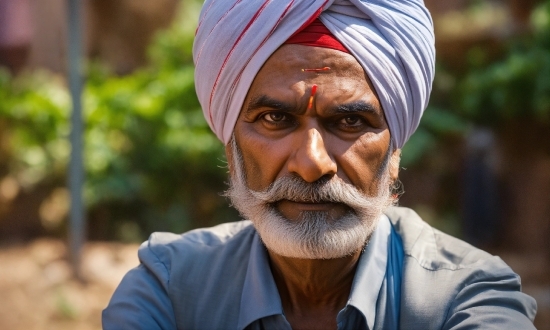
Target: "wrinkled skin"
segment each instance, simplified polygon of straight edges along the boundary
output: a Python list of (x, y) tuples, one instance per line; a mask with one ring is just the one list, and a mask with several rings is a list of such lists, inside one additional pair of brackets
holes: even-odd
[[(259, 72), (250, 88), (235, 126), (234, 137), (243, 157), (246, 181), (249, 188), (257, 191), (266, 189), (274, 180), (282, 176), (295, 175), (308, 182), (314, 182), (322, 178), (337, 176), (355, 186), (366, 195), (375, 195), (379, 188), (380, 171), (388, 170), (393, 182), (397, 178), (399, 150), (392, 150), (390, 143), (390, 133), (379, 100), (369, 79), (353, 56), (336, 50), (298, 45), (283, 45), (266, 62)], [(357, 253), (341, 258), (324, 260), (288, 258), (269, 252), (272, 270), (281, 298), (286, 318), (294, 329), (308, 328), (323, 329), (336, 329), (336, 315), (345, 306), (351, 287), (356, 266), (362, 247), (358, 247)], [(300, 221), (300, 214), (304, 211), (328, 212), (335, 221), (349, 210), (345, 205), (330, 203), (309, 203), (284, 200), (276, 204), (279, 212), (291, 221)], [(307, 108), (313, 85), (318, 85), (311, 108)], [(331, 67), (328, 71), (306, 72), (301, 69)], [(229, 144), (226, 150), (231, 170), (232, 151)]]
[[(390, 133), (381, 107), (372, 85), (359, 64), (352, 56), (336, 50), (298, 45), (284, 45), (270, 57), (256, 77), (248, 93), (235, 127), (235, 137), (243, 155), (248, 186), (255, 190), (263, 190), (278, 177), (294, 174), (309, 182), (313, 182), (325, 176), (336, 175), (355, 186), (366, 194), (371, 195), (375, 193), (378, 185), (377, 174), (389, 150)], [(279, 209), (288, 219), (296, 219), (301, 210), (325, 210), (333, 213), (335, 217), (346, 211), (343, 205), (315, 205), (285, 201), (279, 204)], [(313, 84), (318, 85), (312, 109), (306, 109)], [(331, 70), (318, 72), (302, 72), (303, 68), (320, 68), (329, 66)], [(393, 180), (397, 177), (397, 166), (389, 169)]]

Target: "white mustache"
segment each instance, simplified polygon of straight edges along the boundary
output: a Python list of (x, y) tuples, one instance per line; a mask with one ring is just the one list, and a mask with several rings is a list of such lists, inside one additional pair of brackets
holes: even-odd
[(324, 179), (311, 183), (305, 181), (299, 177), (292, 175), (279, 178), (263, 191), (250, 191), (253, 196), (265, 203), (275, 203), (282, 200), (289, 200), (294, 202), (313, 203), (341, 203), (347, 205), (353, 209), (366, 207), (369, 199), (353, 185), (345, 182), (341, 178), (334, 176), (329, 179)]

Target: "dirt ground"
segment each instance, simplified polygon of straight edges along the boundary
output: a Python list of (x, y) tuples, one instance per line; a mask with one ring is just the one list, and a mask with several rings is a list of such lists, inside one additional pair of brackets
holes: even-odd
[[(0, 329), (21, 330), (69, 330), (90, 330), (101, 329), (101, 312), (108, 302), (115, 288), (126, 272), (138, 264), (136, 244), (102, 243), (88, 243), (84, 250), (82, 269), (86, 281), (82, 283), (72, 279), (70, 267), (66, 260), (66, 249), (63, 241), (48, 239), (39, 239), (29, 244), (0, 248)], [(532, 259), (526, 259), (520, 256), (507, 255), (501, 257), (508, 263), (524, 278), (523, 284), (524, 291), (538, 299), (539, 311), (535, 324), (539, 330), (550, 329), (550, 283), (540, 279), (541, 272), (546, 272), (546, 263)]]
[(101, 312), (108, 302), (115, 288), (127, 271), (138, 264), (137, 253), (138, 245), (127, 245), (112, 243), (88, 243), (84, 250), (82, 267), (84, 283), (72, 279), (70, 266), (66, 260), (66, 248), (61, 240), (40, 239), (26, 245), (0, 249), (0, 329), (27, 330), (49, 329), (62, 330), (84, 330), (101, 329)]

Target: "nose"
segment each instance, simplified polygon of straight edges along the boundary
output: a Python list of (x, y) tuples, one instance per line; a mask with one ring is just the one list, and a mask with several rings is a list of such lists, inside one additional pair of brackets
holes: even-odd
[(326, 150), (322, 136), (318, 130), (314, 128), (310, 128), (307, 132), (305, 140), (302, 138), (297, 142), (297, 146), (288, 163), (288, 171), (298, 175), (307, 182), (314, 182), (326, 175), (335, 175), (337, 171), (337, 166)]

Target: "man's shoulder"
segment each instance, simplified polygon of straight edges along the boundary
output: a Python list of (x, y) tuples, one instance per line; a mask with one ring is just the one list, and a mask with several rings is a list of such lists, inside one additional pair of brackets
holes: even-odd
[(257, 236), (253, 227), (249, 221), (240, 221), (203, 229), (196, 229), (180, 235), (169, 233), (154, 233), (140, 247), (138, 253), (140, 265), (129, 272), (118, 287), (108, 307), (103, 314), (104, 327), (111, 329), (177, 329), (201, 329), (220, 328), (219, 324), (233, 324), (238, 313), (239, 304), (244, 278), (253, 244)]
[[(400, 317), (402, 324), (415, 324), (417, 329), (429, 329), (452, 328), (458, 324), (463, 325), (466, 329), (470, 325), (508, 324), (498, 329), (532, 329), (532, 321), (536, 312), (536, 303), (532, 298), (522, 293), (519, 276), (512, 271), (504, 261), (463, 241), (441, 232), (427, 224), (413, 211), (406, 208), (394, 207), (387, 210), (386, 214), (390, 219), (394, 228), (402, 240), (405, 258), (403, 268), (401, 313)], [(467, 318), (467, 314), (475, 316)]]
[(414, 258), (423, 268), (431, 270), (447, 269), (448, 270), (455, 270), (473, 267), (481, 261), (487, 261), (494, 258), (494, 256), (459, 239), (444, 233), (434, 228), (420, 218), (418, 214), (411, 209), (403, 207), (391, 207), (385, 212), (392, 224), (402, 240), (405, 255)]
[(211, 247), (222, 246), (230, 243), (236, 236), (254, 234), (254, 228), (249, 220), (235, 222), (225, 223), (212, 227), (195, 229), (182, 234), (177, 234), (166, 232), (156, 232), (150, 235), (148, 240), (141, 245), (146, 246), (153, 249), (172, 248), (178, 249), (181, 246), (189, 246), (195, 249), (199, 249), (207, 247)]
[(150, 269), (162, 269), (167, 281), (175, 272), (195, 270), (196, 271), (204, 267), (228, 266), (217, 264), (226, 263), (247, 257), (256, 231), (249, 220), (222, 224), (209, 228), (204, 228), (192, 230), (183, 234), (177, 234), (162, 232), (153, 233), (140, 247), (138, 253), (141, 264)]

